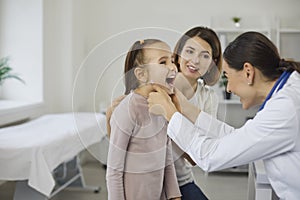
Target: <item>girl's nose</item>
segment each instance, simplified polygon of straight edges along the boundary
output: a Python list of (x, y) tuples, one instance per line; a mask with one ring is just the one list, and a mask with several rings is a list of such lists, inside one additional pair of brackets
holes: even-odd
[(168, 66), (169, 68), (169, 70), (177, 72), (177, 66), (173, 63), (172, 63)]

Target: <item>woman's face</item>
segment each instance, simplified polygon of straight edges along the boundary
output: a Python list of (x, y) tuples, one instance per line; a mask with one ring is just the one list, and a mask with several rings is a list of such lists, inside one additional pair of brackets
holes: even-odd
[(223, 61), (223, 72), (227, 78), (228, 80), (227, 87), (227, 91), (232, 93), (240, 97), (240, 101), (242, 104), (243, 109), (248, 109), (253, 106), (257, 105), (261, 102), (258, 102), (257, 93), (255, 89), (255, 87), (250, 87), (248, 83), (247, 74), (244, 69), (239, 71), (236, 70), (232, 68), (230, 68), (226, 61)]
[(146, 64), (148, 72), (148, 82), (159, 84), (159, 85), (164, 86), (164, 87), (170, 95), (174, 92), (174, 81), (177, 73), (177, 69), (172, 59), (172, 53), (170, 47), (166, 44), (161, 42), (159, 43), (155, 43), (151, 45), (144, 49), (144, 53), (145, 59), (147, 64)]
[(207, 72), (212, 61), (212, 49), (210, 45), (206, 41), (202, 39), (197, 36), (194, 37), (189, 39), (188, 39), (183, 47), (183, 48), (179, 57), (180, 70), (186, 78), (194, 80), (196, 80)]

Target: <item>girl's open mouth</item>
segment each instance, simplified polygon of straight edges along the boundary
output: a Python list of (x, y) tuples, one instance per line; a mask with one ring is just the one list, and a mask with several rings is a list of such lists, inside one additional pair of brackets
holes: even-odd
[(172, 75), (166, 78), (166, 82), (170, 87), (174, 87), (174, 84), (176, 75)]

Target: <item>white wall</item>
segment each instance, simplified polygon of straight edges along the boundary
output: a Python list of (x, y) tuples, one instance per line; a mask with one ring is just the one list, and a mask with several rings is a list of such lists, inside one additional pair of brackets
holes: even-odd
[[(271, 21), (276, 17), (280, 18), (283, 22), (291, 19), (298, 23), (300, 16), (300, 0), (265, 0), (241, 1), (227, 0), (203, 1), (199, 0), (185, 1), (158, 0), (148, 1), (134, 0), (126, 1), (104, 0), (44, 0), (44, 61), (46, 81), (46, 98), (50, 105), (49, 109), (61, 111), (72, 110), (97, 110), (101, 101), (105, 106), (113, 98), (123, 92), (122, 80), (124, 56), (134, 40), (150, 37), (159, 37), (168, 42), (173, 47), (180, 34), (194, 26), (203, 25), (208, 26), (220, 19), (229, 21), (234, 16), (240, 16), (243, 24), (257, 24), (261, 26), (262, 19)], [(144, 28), (146, 27), (159, 27), (157, 28)]]
[(44, 49), (43, 53), (44, 57), (44, 75), (45, 101), (50, 112), (65, 112), (71, 110), (71, 92), (73, 76), (73, 59), (72, 55), (73, 51), (73, 29), (72, 31), (73, 23), (73, 9), (71, 0), (66, 0), (62, 1), (58, 0), (50, 0), (48, 1), (44, 1), (43, 7), (44, 17), (43, 32), (44, 30)]

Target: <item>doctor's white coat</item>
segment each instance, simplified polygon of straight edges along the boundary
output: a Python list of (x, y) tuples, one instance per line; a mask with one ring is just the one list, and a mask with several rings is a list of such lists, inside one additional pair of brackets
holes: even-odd
[(257, 113), (253, 120), (248, 120), (243, 127), (236, 129), (222, 122), (215, 119), (204, 112), (200, 113), (194, 125), (179, 113), (174, 114), (169, 123), (168, 130), (168, 134), (184, 151), (188, 153), (201, 168), (206, 171), (212, 171), (241, 165), (249, 163), (253, 161), (263, 159), (269, 180), (278, 197), (285, 200), (300, 200), (300, 73), (293, 72), (287, 82), (281, 90), (273, 94), (272, 98), (267, 102), (263, 110)]

